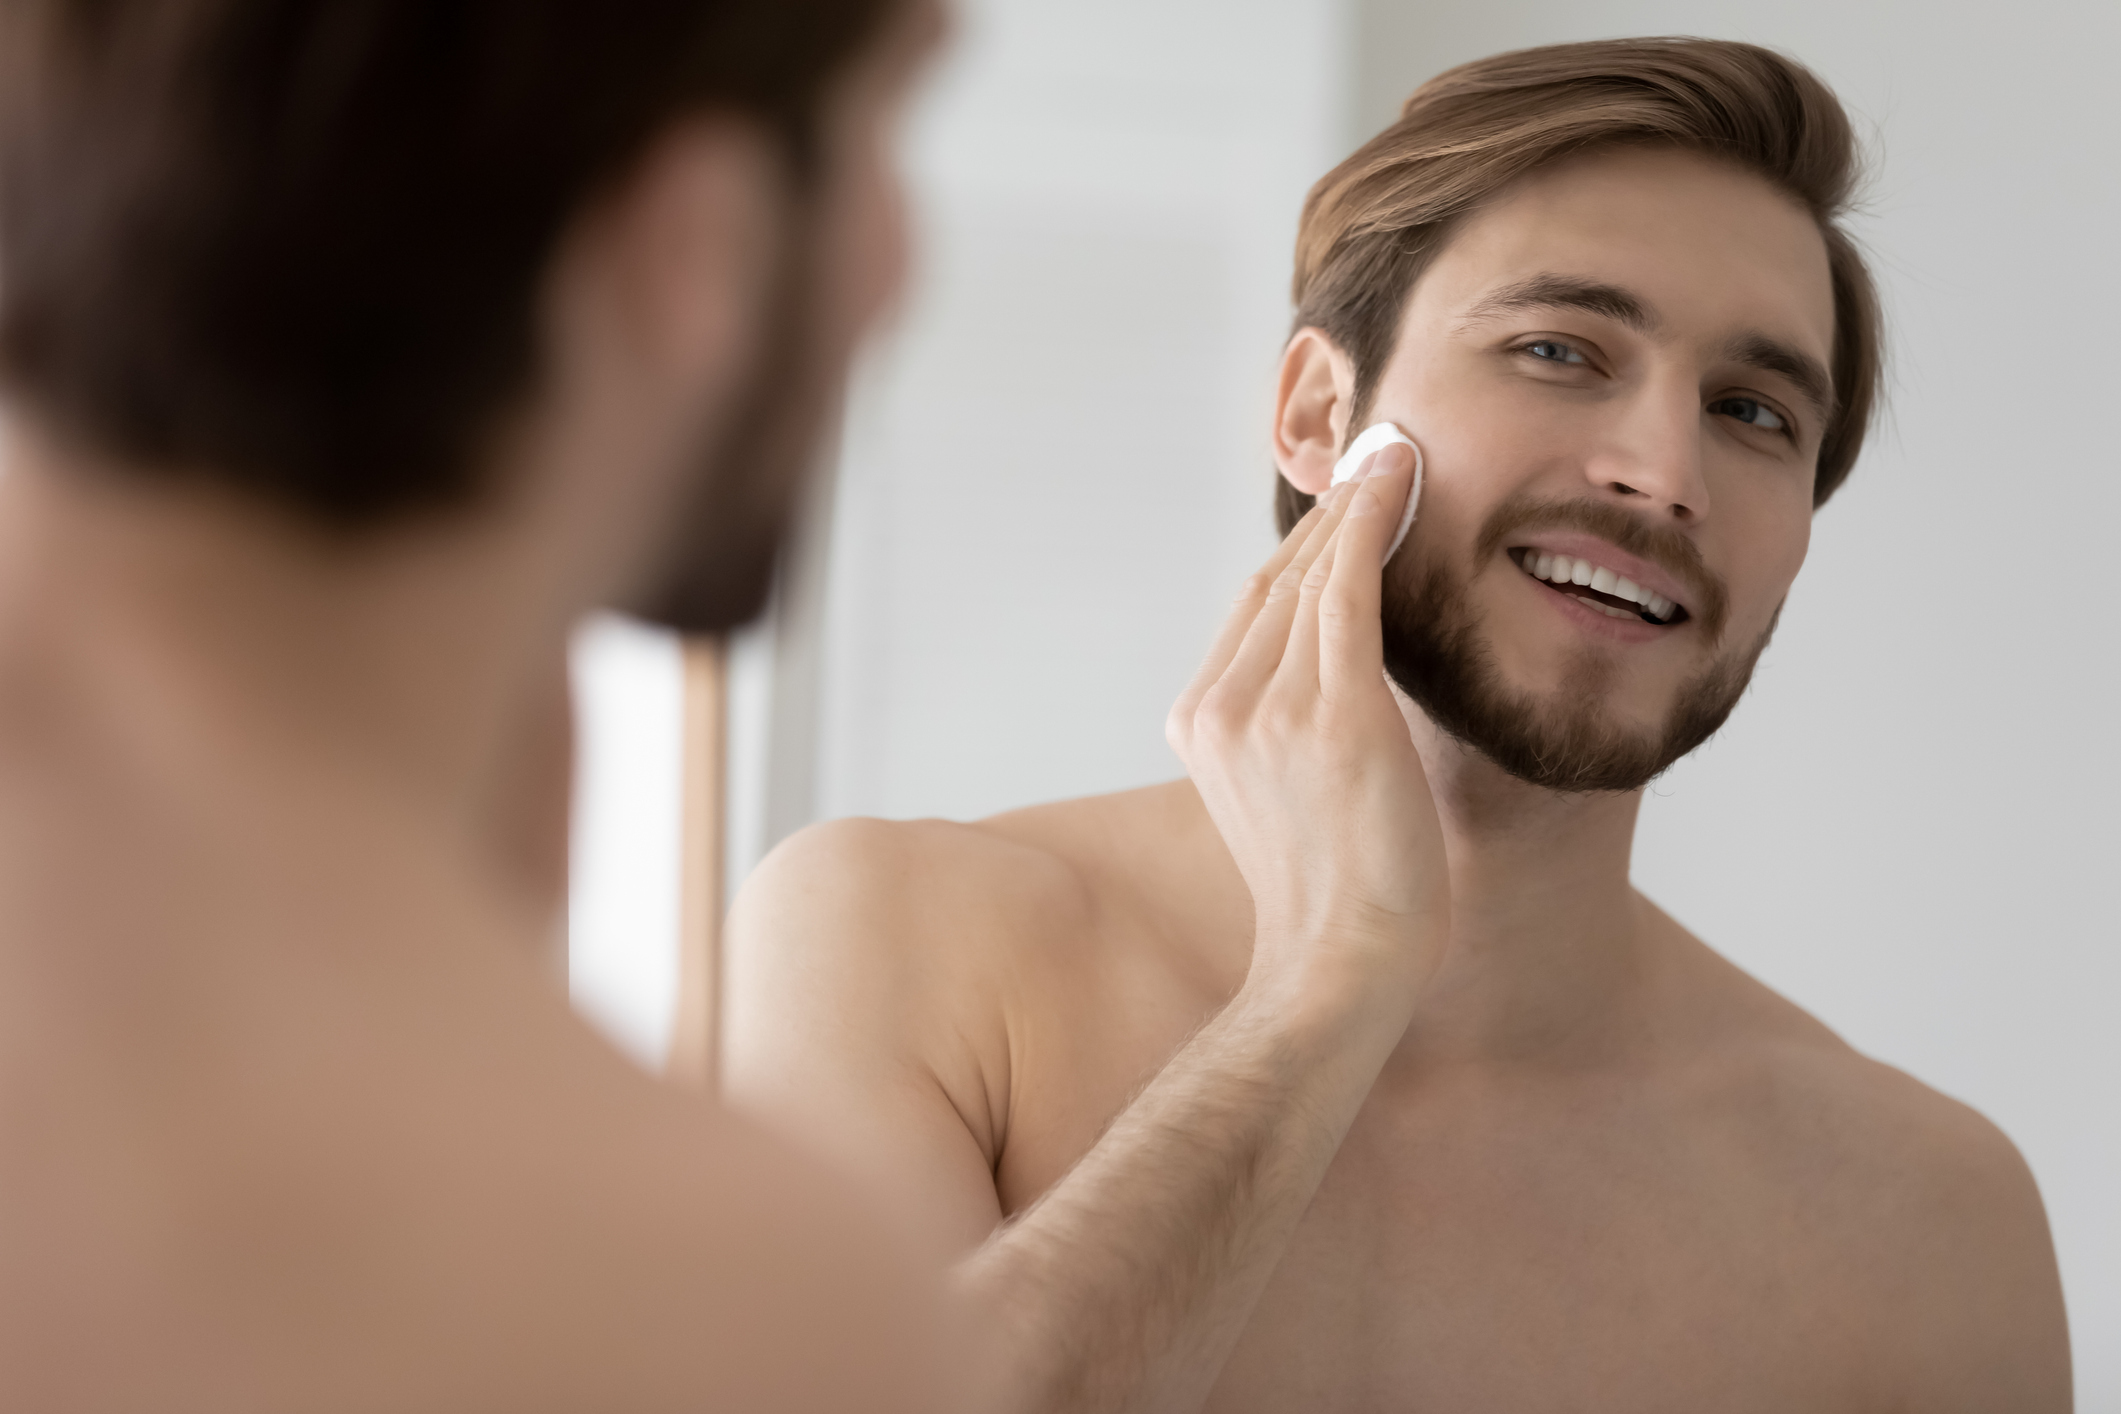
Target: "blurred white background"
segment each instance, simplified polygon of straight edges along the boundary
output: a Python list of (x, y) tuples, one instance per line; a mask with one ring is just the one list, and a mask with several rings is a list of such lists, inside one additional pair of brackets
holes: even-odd
[[(1811, 556), (1751, 694), (1723, 735), (1653, 789), (1637, 850), (1637, 881), (1685, 923), (1865, 1050), (1980, 1108), (2012, 1135), (2040, 1177), (2061, 1252), (2085, 1411), (2121, 1411), (2121, 936), (2103, 866), (2121, 838), (2116, 668), (2099, 527), (2121, 524), (2121, 463), (2108, 426), (2121, 286), (2109, 249), (2121, 224), (2121, 125), (2110, 108), (2121, 6), (1873, 0), (1414, 3), (1410, 0), (977, 0), (909, 138), (923, 255), (905, 315), (862, 372), (833, 483), (771, 623), (740, 646), (732, 736), (733, 876), (802, 822), (844, 814), (964, 816), (1175, 776), (1161, 720), (1234, 588), (1271, 544), (1266, 395), (1286, 323), (1289, 252), (1302, 193), (1433, 72), (1503, 48), (1622, 34), (1693, 33), (1763, 42), (1796, 55), (1836, 87), (1870, 137), (1876, 169), (1861, 233), (1876, 259), (1894, 329), (1889, 415), (1848, 486), (1820, 516)], [(627, 625), (602, 624), (582, 640), (585, 743), (572, 928), (576, 995), (624, 1044), (651, 1059), (667, 1039), (675, 926), (676, 668), (670, 645)]]

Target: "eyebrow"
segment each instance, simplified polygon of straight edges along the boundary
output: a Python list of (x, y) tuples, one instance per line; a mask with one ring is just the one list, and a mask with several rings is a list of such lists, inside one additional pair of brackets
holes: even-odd
[(1830, 374), (1819, 360), (1779, 340), (1758, 332), (1748, 332), (1733, 339), (1725, 348), (1725, 356), (1737, 363), (1782, 377), (1795, 386), (1824, 423), (1830, 421), (1838, 403)]
[[(1662, 323), (1646, 300), (1621, 286), (1545, 272), (1504, 287), (1481, 299), (1460, 321), (1462, 327), (1507, 313), (1538, 309), (1573, 309), (1609, 318), (1641, 333), (1655, 334)], [(1824, 423), (1831, 420), (1838, 403), (1830, 374), (1820, 361), (1783, 341), (1755, 330), (1735, 336), (1724, 348), (1725, 357), (1738, 364), (1780, 376), (1792, 384)]]
[(1479, 301), (1461, 320), (1463, 326), (1506, 313), (1535, 309), (1574, 309), (1606, 317), (1642, 333), (1655, 333), (1661, 324), (1646, 302), (1632, 292), (1616, 285), (1553, 274), (1539, 274), (1503, 287)]

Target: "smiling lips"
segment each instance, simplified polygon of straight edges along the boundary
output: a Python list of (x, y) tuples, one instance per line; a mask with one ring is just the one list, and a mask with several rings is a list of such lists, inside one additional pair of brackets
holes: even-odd
[(1509, 552), (1514, 562), (1532, 577), (1594, 609), (1614, 618), (1636, 618), (1658, 626), (1670, 625), (1686, 615), (1683, 606), (1586, 559), (1525, 548)]

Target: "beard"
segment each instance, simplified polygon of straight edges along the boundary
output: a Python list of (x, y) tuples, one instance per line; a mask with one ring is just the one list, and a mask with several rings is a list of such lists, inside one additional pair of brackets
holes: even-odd
[(785, 202), (782, 249), (760, 317), (761, 345), (735, 402), (735, 416), (714, 435), (701, 433), (694, 474), (674, 515), (671, 531), (647, 590), (625, 608), (636, 617), (687, 634), (720, 634), (758, 617), (770, 598), (780, 553), (800, 507), (827, 429), (835, 425), (845, 362), (826, 358), (816, 308), (816, 225), (800, 192)]
[(1468, 592), (1470, 576), (1435, 554), (1420, 572), (1385, 578), (1382, 619), (1386, 674), (1439, 729), (1473, 749), (1510, 775), (1537, 787), (1562, 793), (1631, 792), (1642, 788), (1720, 729), (1745, 692), (1781, 609), (1755, 641), (1719, 652), (1727, 611), (1727, 591), (1704, 567), (1692, 542), (1672, 531), (1650, 527), (1610, 504), (1590, 501), (1547, 502), (1513, 499), (1493, 513), (1478, 539), (1472, 569), (1489, 566), (1510, 533), (1553, 528), (1583, 529), (1677, 573), (1693, 592), (1688, 614), (1711, 648), (1709, 662), (1681, 687), (1662, 724), (1640, 729), (1615, 721), (1606, 701), (1623, 669), (1613, 654), (1585, 646), (1564, 667), (1560, 686), (1545, 696), (1507, 684)]

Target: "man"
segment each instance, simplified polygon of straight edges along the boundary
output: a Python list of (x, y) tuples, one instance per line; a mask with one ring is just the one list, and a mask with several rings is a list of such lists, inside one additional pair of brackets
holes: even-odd
[(0, 486), (0, 1406), (21, 1411), (935, 1410), (935, 1303), (866, 1201), (750, 1126), (634, 1071), (572, 1018), (540, 959), (563, 884), (566, 636), (586, 609), (618, 603), (692, 630), (733, 625), (755, 611), (803, 468), (859, 334), (894, 293), (902, 258), (890, 121), (941, 20), (927, 0), (139, 0), (4, 0), (0, 12), (0, 372), (10, 444)]
[[(1974, 1113), (1863, 1057), (1690, 936), (1628, 885), (1630, 840), (1643, 785), (1719, 727), (1742, 691), (1806, 550), (1811, 516), (1854, 465), (1877, 384), (1878, 316), (1862, 261), (1839, 225), (1856, 172), (1848, 122), (1815, 77), (1767, 50), (1707, 41), (1630, 41), (1506, 54), (1441, 76), (1310, 196), (1298, 245), (1297, 327), (1283, 361), (1273, 434), (1286, 542), (1246, 591), (1169, 728), (1191, 780), (959, 825), (850, 822), (812, 831), (763, 867), (733, 919), (730, 1087), (925, 1199), (964, 1290), (991, 1312), (1018, 1408), (1044, 1410), (2067, 1410), (2069, 1355), (2057, 1276), (2038, 1193), (2010, 1143)], [(1410, 432), (1427, 464), (1412, 538), (1385, 563), (1415, 468), (1396, 447), (1315, 507), (1352, 435), (1381, 420)]]

